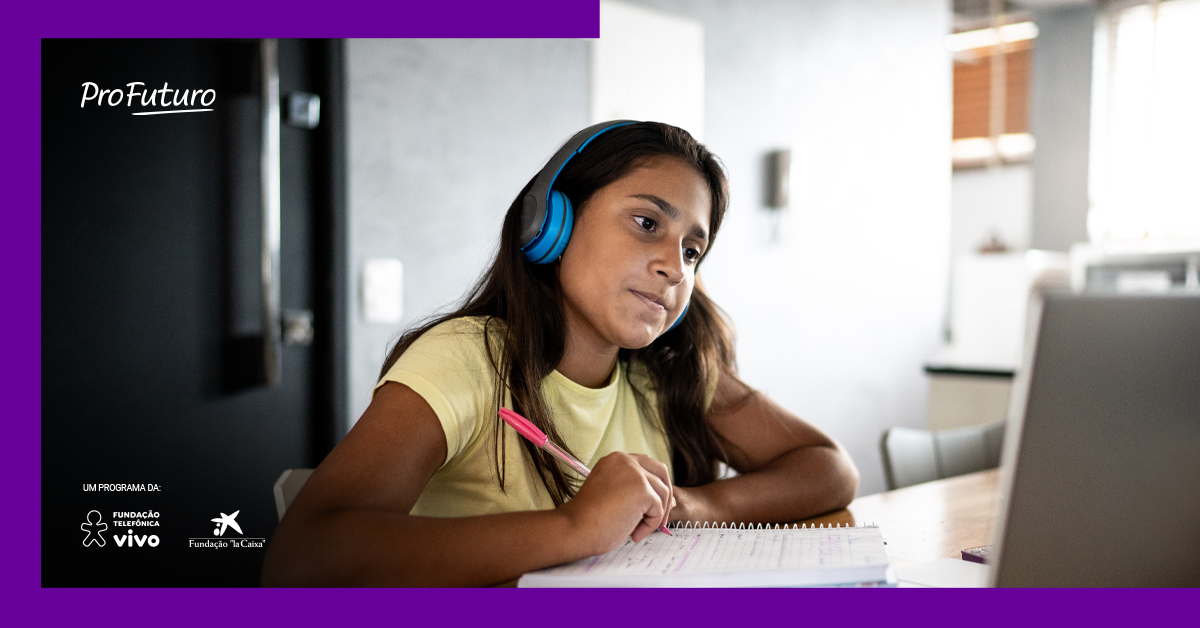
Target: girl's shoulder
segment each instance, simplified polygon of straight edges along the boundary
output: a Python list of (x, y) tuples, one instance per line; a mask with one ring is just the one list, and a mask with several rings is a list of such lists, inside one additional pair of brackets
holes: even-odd
[(467, 359), (473, 363), (481, 356), (486, 356), (489, 352), (488, 341), (491, 345), (490, 351), (493, 355), (497, 351), (504, 327), (502, 321), (493, 317), (473, 316), (453, 318), (439, 323), (429, 328), (408, 347), (401, 359), (411, 353), (415, 357), (420, 356)]
[(409, 345), (381, 378), (375, 389), (390, 381), (406, 385), (424, 399), (436, 415), (443, 428), (447, 443), (447, 461), (453, 458), (479, 436), (483, 417), (494, 416), (493, 397), (497, 389), (496, 370), (493, 359), (499, 355), (494, 349), (489, 352), (485, 339), (497, 325), (497, 321), (483, 317), (461, 317), (443, 321), (427, 329)]
[(478, 334), (486, 330), (494, 331), (503, 325), (502, 320), (489, 316), (465, 316), (448, 319), (437, 324), (428, 330), (425, 334), (434, 334), (451, 335), (468, 333), (469, 334)]
[(502, 336), (505, 326), (503, 320), (490, 316), (463, 316), (449, 319), (436, 324), (426, 330), (413, 344), (427, 339), (438, 342), (453, 341), (461, 341), (482, 343), (485, 333), (495, 341), (498, 336)]

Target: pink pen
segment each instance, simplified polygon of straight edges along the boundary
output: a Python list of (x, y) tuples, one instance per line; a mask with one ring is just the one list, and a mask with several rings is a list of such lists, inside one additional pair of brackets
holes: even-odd
[[(505, 422), (530, 441), (576, 471), (585, 478), (590, 475), (591, 470), (585, 465), (548, 439), (547, 435), (525, 418), (511, 410), (502, 407), (498, 413)], [(665, 526), (660, 526), (658, 530), (668, 535), (674, 536)]]

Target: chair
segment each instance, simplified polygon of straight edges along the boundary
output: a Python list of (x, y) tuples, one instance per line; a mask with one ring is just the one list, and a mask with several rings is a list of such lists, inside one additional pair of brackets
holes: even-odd
[(286, 469), (274, 484), (273, 490), (278, 517), (281, 521), (286, 511), (314, 471), (314, 469), (302, 468)]
[(884, 433), (880, 444), (888, 490), (973, 472), (998, 467), (1004, 430), (1003, 421), (984, 425), (935, 431), (896, 427), (891, 428)]

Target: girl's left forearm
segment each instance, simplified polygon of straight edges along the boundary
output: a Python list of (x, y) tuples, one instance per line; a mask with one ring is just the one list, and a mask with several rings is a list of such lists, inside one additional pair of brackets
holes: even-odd
[(781, 455), (760, 468), (726, 480), (721, 480), (699, 487), (675, 487), (677, 505), (671, 512), (671, 521), (771, 523), (792, 522), (846, 506), (854, 499), (858, 484), (858, 472), (848, 455), (838, 446), (821, 446), (815, 445), (798, 448)]

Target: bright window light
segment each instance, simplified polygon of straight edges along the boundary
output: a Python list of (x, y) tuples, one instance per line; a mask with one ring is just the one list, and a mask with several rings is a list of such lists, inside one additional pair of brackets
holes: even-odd
[(1012, 134), (1003, 134), (999, 136), (997, 149), (1002, 158), (1010, 160), (1019, 159), (1030, 158), (1034, 150), (1036, 144), (1033, 135), (1026, 133), (1016, 133)]
[(1027, 133), (1001, 134), (994, 143), (990, 137), (975, 137), (955, 139), (952, 144), (952, 159), (955, 167), (973, 166), (992, 162), (997, 159), (1004, 162), (1026, 161), (1031, 158), (1036, 144), (1034, 137)]
[(1021, 22), (1005, 25), (998, 28), (991, 28), (962, 32), (949, 35), (946, 39), (947, 48), (952, 52), (957, 52), (994, 46), (1001, 42), (1008, 43), (1018, 41), (1035, 39), (1038, 34), (1038, 27), (1032, 22)]
[(1109, 14), (1098, 21), (1094, 58), (1089, 185), (1090, 208), (1088, 219), (1089, 237), (1095, 242), (1134, 238), (1200, 237), (1200, 114), (1200, 0), (1168, 0), (1155, 7), (1142, 5)]
[(955, 162), (987, 161), (995, 155), (995, 147), (990, 138), (984, 137), (955, 139), (952, 144), (952, 157)]

